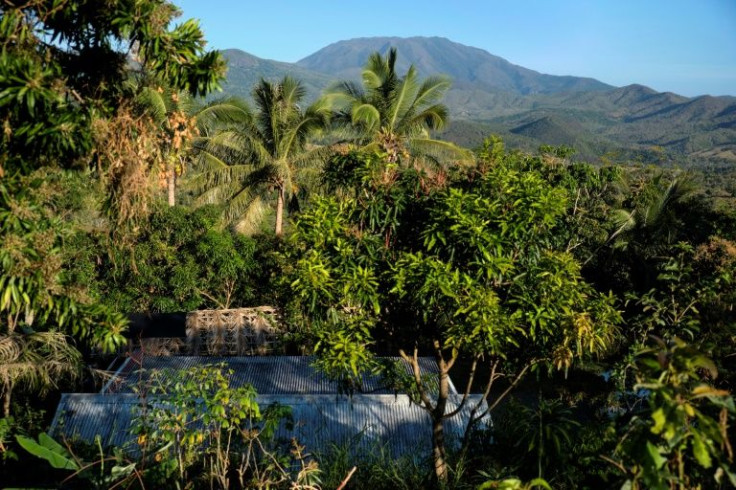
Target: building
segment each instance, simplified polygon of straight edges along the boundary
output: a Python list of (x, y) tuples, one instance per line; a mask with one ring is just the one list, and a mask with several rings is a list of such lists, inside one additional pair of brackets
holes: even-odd
[[(199, 312), (186, 316), (186, 337), (176, 340), (180, 347), (177, 352), (211, 354), (207, 355), (146, 355), (145, 342), (119, 366), (111, 380), (97, 394), (63, 393), (50, 430), (56, 438), (79, 439), (90, 442), (100, 435), (103, 445), (135, 448), (135, 437), (131, 432), (131, 423), (144, 403), (165, 403), (165, 397), (148, 395), (149, 385), (154, 373), (186, 373), (190, 367), (219, 365), (230, 373), (230, 388), (252, 385), (258, 394), (257, 401), (261, 408), (277, 403), (291, 408), (293, 424), (282, 424), (276, 436), (289, 440), (294, 437), (311, 452), (323, 451), (329, 444), (348, 445), (353, 449), (363, 451), (369, 448), (386, 450), (392, 457), (408, 456), (425, 459), (431, 452), (431, 427), (429, 414), (405, 394), (398, 393), (376, 376), (367, 375), (346, 393), (345, 387), (329, 379), (313, 366), (314, 358), (306, 356), (284, 356), (232, 355), (232, 352), (257, 352), (265, 347), (271, 352), (274, 342), (274, 329), (271, 322), (261, 321), (265, 311), (252, 309), (245, 312), (229, 310), (217, 313)], [(480, 395), (470, 395), (457, 415), (444, 421), (448, 446), (459, 444), (474, 406), (480, 407), (479, 414), (487, 406)], [(433, 358), (420, 358), (421, 373), (430, 380), (439, 372)], [(451, 382), (447, 411), (454, 411), (463, 400)], [(409, 364), (398, 358), (386, 358), (408, 374), (412, 374)], [(490, 424), (488, 416), (480, 424)]]

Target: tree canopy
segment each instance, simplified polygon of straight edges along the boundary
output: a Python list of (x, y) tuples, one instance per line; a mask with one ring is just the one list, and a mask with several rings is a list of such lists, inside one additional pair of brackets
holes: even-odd
[(69, 167), (80, 164), (80, 158), (88, 154), (92, 146), (90, 126), (94, 117), (109, 115), (115, 110), (126, 90), (125, 83), (128, 78), (148, 74), (177, 89), (198, 95), (217, 89), (224, 73), (224, 62), (218, 52), (205, 52), (203, 36), (196, 22), (190, 20), (170, 28), (170, 21), (180, 13), (173, 5), (163, 0), (117, 2), (112, 4), (94, 1), (64, 2), (49, 0), (35, 0), (28, 2), (6, 2), (1, 6), (0, 39), (0, 118), (3, 122), (3, 159), (0, 166), (5, 172), (26, 171), (42, 165)]

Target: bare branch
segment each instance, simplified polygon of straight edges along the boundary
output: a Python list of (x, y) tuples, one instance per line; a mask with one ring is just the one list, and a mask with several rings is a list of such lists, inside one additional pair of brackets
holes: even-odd
[(349, 472), (342, 482), (341, 483), (337, 488), (336, 490), (342, 490), (347, 484), (357, 469), (357, 466), (354, 466)]
[(480, 356), (476, 356), (473, 360), (466, 388), (463, 394), (463, 397), (460, 403), (455, 410), (447, 414), (443, 415), (443, 418), (450, 418), (454, 416), (461, 411), (465, 404), (470, 392), (474, 378), (477, 368), (477, 363)]
[(505, 397), (508, 393), (512, 391), (523, 377), (527, 370), (539, 361), (533, 359), (529, 364), (525, 365), (523, 369), (518, 373), (512, 382), (496, 399), (492, 405), (490, 403), (488, 407), (479, 418), (480, 420), (484, 417), (494, 409)]
[(600, 458), (605, 461), (611, 464), (617, 468), (625, 474), (629, 473), (627, 469), (621, 463), (614, 460), (604, 455), (599, 455)]
[(427, 395), (426, 390), (421, 380), (421, 374), (418, 361), (418, 348), (415, 346), (412, 358), (408, 356), (403, 349), (399, 349), (400, 356), (411, 365), (418, 391), (420, 397), (425, 406), (423, 408), (429, 411), (433, 411), (435, 407), (432, 406), (431, 401)]
[[(198, 288), (196, 290), (198, 293), (214, 302), (220, 309), (226, 309), (229, 308), (217, 299), (205, 291)], [(228, 304), (229, 302), (229, 294), (228, 296)]]

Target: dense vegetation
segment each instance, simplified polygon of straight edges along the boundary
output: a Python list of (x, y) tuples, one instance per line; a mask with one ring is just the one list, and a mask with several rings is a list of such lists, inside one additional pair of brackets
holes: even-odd
[[(3, 126), (0, 154), (0, 481), (3, 485), (63, 488), (337, 488), (349, 476), (348, 488), (728, 488), (736, 485), (733, 448), (736, 321), (736, 208), (709, 184), (730, 190), (730, 169), (718, 168), (703, 178), (664, 167), (613, 164), (595, 166), (572, 159), (572, 148), (546, 145), (533, 152), (508, 151), (499, 137), (489, 135), (479, 148), (465, 149), (431, 137), (447, 123), (446, 80), (401, 69), (397, 51), (369, 56), (360, 85), (346, 80), (305, 107), (305, 88), (297, 79), (262, 80), (253, 87), (254, 108), (238, 99), (199, 100), (220, 86), (224, 64), (218, 52), (207, 52), (196, 21), (169, 27), (177, 9), (162, 0), (109, 2), (34, 0), (0, 5), (0, 116)], [(275, 439), (275, 428), (289, 420), (288, 407), (258, 407), (253, 388), (231, 388), (227, 372), (215, 367), (162, 375), (150, 394), (165, 397), (169, 404), (144, 403), (134, 417), (135, 448), (56, 441), (45, 433), (60, 390), (94, 389), (99, 368), (125, 340), (128, 314), (261, 305), (279, 306), (287, 328), (286, 341), (317, 357), (317, 366), (349, 393), (357, 389), (363, 372), (377, 373), (429, 414), (426, 435), (433, 449), (420, 464), (376, 454), (356, 455), (347, 447), (309, 448)], [(458, 413), (448, 407), (450, 374), (472, 414), (459, 448), (447, 443), (442, 421)], [(436, 358), (440, 375), (430, 379), (419, 371), (418, 355)], [(401, 356), (415, 371), (403, 374), (380, 356)], [(490, 412), (493, 428), (476, 423)]]

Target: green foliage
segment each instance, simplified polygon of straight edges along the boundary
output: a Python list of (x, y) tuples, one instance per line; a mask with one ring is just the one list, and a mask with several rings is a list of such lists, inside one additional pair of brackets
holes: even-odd
[(226, 372), (222, 366), (208, 366), (175, 372), (157, 371), (142, 389), (155, 400), (140, 407), (133, 424), (133, 432), (138, 435), (137, 444), (142, 455), (153, 454), (154, 466), (146, 477), (160, 484), (176, 481), (181, 486), (193, 485), (223, 488), (249, 488), (272, 485), (275, 489), (282, 485), (307, 490), (319, 488), (319, 469), (314, 461), (307, 461), (303, 448), (293, 441), (290, 456), (275, 437), (279, 425), (285, 422), (290, 425), (291, 412), (289, 408), (275, 404), (262, 410), (256, 402), (256, 393), (252, 386), (230, 387), (231, 372)]
[(510, 478), (500, 481), (489, 481), (482, 484), (478, 487), (478, 490), (488, 490), (492, 489), (505, 490), (531, 490), (537, 488), (551, 490), (552, 487), (542, 478), (537, 478), (525, 483), (518, 479), (514, 478)]
[[(168, 86), (195, 96), (207, 94), (219, 89), (225, 70), (225, 62), (218, 51), (205, 52), (206, 42), (197, 20), (189, 19), (176, 25), (170, 30), (166, 29), (171, 19), (180, 14), (179, 10), (171, 4), (160, 0), (147, 4), (143, 3), (135, 7), (148, 11), (140, 12), (130, 12), (129, 16), (121, 18), (117, 25), (125, 26), (121, 29), (128, 37), (140, 41), (138, 55), (145, 67), (151, 71)], [(163, 16), (159, 25), (140, 21), (156, 15)]]
[(371, 365), (373, 355), (364, 347), (372, 343), (371, 329), (380, 311), (377, 271), (370, 257), (376, 257), (381, 246), (380, 241), (371, 235), (355, 236), (350, 233), (350, 218), (355, 206), (353, 201), (344, 199), (341, 203), (329, 198), (315, 198), (312, 203), (311, 211), (300, 216), (290, 237), (292, 248), (288, 252), (293, 259), (293, 269), (288, 280), (293, 293), (292, 299), (306, 315), (299, 326), (305, 336), (313, 341), (315, 352), (326, 354), (318, 359), (317, 363), (328, 375), (349, 385), (359, 380), (363, 369)]
[(151, 215), (144, 229), (140, 230), (135, 248), (123, 247), (115, 251), (114, 262), (104, 269), (102, 278), (106, 293), (106, 301), (120, 311), (181, 312), (203, 308), (226, 308), (251, 304), (256, 294), (254, 275), (258, 273), (259, 267), (254, 258), (257, 248), (253, 239), (219, 228), (219, 208), (208, 206), (192, 211), (182, 207), (165, 208)]
[(721, 371), (718, 383), (723, 387), (733, 389), (734, 366), (729, 360), (729, 350), (736, 334), (733, 309), (734, 299), (734, 285), (732, 280), (736, 255), (736, 249), (730, 241), (713, 236), (709, 241), (696, 248), (686, 242), (681, 242), (671, 247), (665, 256), (657, 259), (652, 267), (657, 276), (650, 289), (641, 293), (629, 290), (624, 293), (629, 302), (627, 314), (629, 327), (621, 344), (622, 350), (626, 348), (631, 355), (641, 348), (651, 335), (668, 340), (678, 337), (684, 339), (713, 358)]
[(513, 449), (514, 455), (520, 459), (517, 463), (524, 473), (531, 474), (530, 468), (537, 467), (536, 473), (541, 479), (542, 475), (549, 480), (553, 477), (566, 472), (575, 443), (574, 442), (581, 424), (576, 420), (572, 409), (559, 399), (550, 399), (540, 395), (537, 404), (533, 407), (514, 402), (504, 409), (509, 419), (505, 421), (506, 429), (501, 439), (507, 451)]
[(33, 455), (49, 462), (51, 466), (58, 469), (73, 470), (80, 470), (79, 466), (70, 453), (62, 446), (45, 433), (41, 433), (38, 437), (38, 443), (32, 439), (19, 435), (15, 436), (17, 441), (21, 447)]
[(86, 461), (72, 451), (71, 446), (64, 447), (45, 433), (39, 433), (37, 442), (31, 438), (17, 435), (16, 438), (20, 446), (32, 455), (48, 462), (50, 466), (56, 469), (72, 471), (73, 473), (64, 480), (62, 484), (75, 477), (86, 481), (86, 486), (102, 490), (127, 483), (129, 484), (136, 479), (140, 480), (140, 475), (137, 470), (136, 463), (130, 461), (125, 458), (121, 450), (116, 448), (112, 456), (105, 455), (99, 436), (95, 441), (96, 446), (94, 456), (99, 459), (91, 461)]
[(0, 184), (0, 267), (2, 271), (0, 283), (0, 393), (3, 397), (3, 414), (8, 417), (11, 406), (11, 396), (15, 388), (31, 388), (40, 391), (56, 386), (63, 377), (77, 378), (81, 367), (81, 355), (71, 340), (72, 336), (82, 344), (106, 351), (112, 351), (124, 342), (123, 332), (127, 322), (122, 315), (97, 303), (93, 291), (73, 273), (65, 249), (65, 241), (72, 236), (72, 231), (55, 212), (52, 187), (41, 173), (27, 178), (4, 179)]
[[(530, 367), (540, 362), (567, 369), (575, 358), (602, 354), (613, 343), (616, 324), (621, 320), (611, 296), (598, 293), (582, 278), (579, 264), (570, 253), (560, 249), (555, 234), (567, 211), (569, 190), (546, 179), (542, 160), (495, 152), (498, 159), (444, 185), (421, 185), (431, 181), (427, 172), (408, 169), (374, 157), (350, 154), (333, 158), (327, 168), (326, 183), (340, 189), (342, 200), (329, 197), (314, 199), (311, 209), (298, 217), (287, 254), (293, 265), (287, 272), (293, 293), (287, 306), (295, 326), (312, 341), (319, 366), (334, 378), (350, 382), (359, 380), (359, 371), (379, 369), (373, 359), (375, 349), (395, 349), (410, 363), (418, 351), (428, 349), (438, 360), (440, 375), (436, 391), (423, 382), (420, 372), (407, 383), (416, 401), (431, 414), (435, 428), (446, 414), (447, 374), (460, 356), (477, 361), (486, 356), (494, 370), (503, 362), (516, 371), (516, 383)], [(441, 469), (437, 477), (446, 479), (446, 469)], [(351, 176), (338, 173), (349, 168)]]
[(58, 329), (103, 348), (110, 350), (122, 342), (121, 332), (125, 324), (123, 317), (94, 303), (87, 293), (85, 285), (74, 281), (75, 277), (70, 276), (63, 249), (65, 239), (71, 237), (71, 231), (55, 213), (52, 201), (49, 201), (49, 189), (42, 178), (4, 180), (0, 185), (0, 228), (4, 241), (0, 254), (0, 262), (3, 272), (0, 282), (0, 311), (3, 315), (5, 333), (13, 333), (20, 325), (37, 330)]
[(736, 485), (733, 451), (728, 430), (736, 416), (733, 398), (727, 391), (715, 389), (708, 381), (718, 375), (712, 360), (675, 337), (669, 344), (657, 340), (658, 345), (641, 353), (636, 364), (637, 389), (642, 390), (649, 409), (633, 417), (628, 424), (614, 455), (621, 462), (614, 462), (626, 475), (628, 488), (650, 488), (654, 489), (689, 488)]
[(353, 445), (356, 441), (352, 440), (342, 445), (331, 445), (316, 454), (323, 476), (323, 488), (337, 488), (352, 469), (357, 468), (349, 481), (349, 487), (358, 490), (394, 489), (399, 490), (413, 490), (419, 488), (432, 488), (431, 483), (428, 479), (428, 468), (415, 457), (409, 455), (399, 458), (391, 454), (386, 447), (378, 444), (356, 454)]
[(340, 197), (351, 197), (356, 203), (354, 220), (360, 230), (365, 229), (382, 236), (386, 247), (394, 245), (397, 240), (406, 241), (405, 232), (399, 233), (399, 229), (415, 224), (405, 216), (423, 212), (425, 200), (436, 191), (442, 188), (447, 178), (445, 173), (431, 173), (425, 170), (420, 170), (400, 168), (398, 164), (386, 162), (386, 154), (360, 151), (351, 151), (347, 153), (335, 153), (328, 160), (322, 176), (323, 183), (329, 193), (333, 193)]
[(128, 54), (135, 56), (137, 68), (163, 80), (166, 85), (195, 94), (204, 94), (217, 88), (224, 71), (224, 63), (218, 52), (205, 53), (201, 30), (195, 21), (187, 21), (169, 29), (168, 24), (179, 12), (174, 6), (162, 0), (151, 0), (110, 5), (94, 1), (61, 2), (50, 0), (36, 0), (29, 2), (3, 5), (0, 26), (0, 118), (3, 125), (3, 145), (6, 150), (0, 158), (0, 170), (25, 172), (43, 165), (73, 166), (92, 149), (91, 124), (94, 118), (113, 113), (125, 91), (124, 83), (130, 72)]
[(9, 447), (10, 441), (10, 436), (15, 428), (15, 419), (12, 417), (4, 417), (0, 419), (0, 464), (4, 464), (9, 461), (18, 459), (17, 453)]
[(309, 182), (309, 175), (325, 155), (325, 148), (308, 146), (308, 139), (326, 129), (331, 114), (325, 99), (319, 99), (303, 109), (301, 104), (307, 92), (299, 81), (287, 76), (275, 84), (264, 79), (252, 89), (257, 110), (254, 114), (242, 101), (236, 103), (240, 110), (232, 113), (234, 119), (217, 125), (195, 143), (201, 174), (195, 182), (200, 202), (226, 203), (225, 220), (244, 232), (251, 233), (257, 231), (267, 202), (273, 201), (273, 191), (277, 190), (275, 235), (281, 235), (284, 207), (288, 201), (296, 198)]
[(368, 150), (377, 150), (386, 154), (389, 161), (395, 163), (408, 158), (410, 153), (422, 154), (436, 160), (467, 159), (469, 153), (450, 143), (433, 139), (428, 131), (442, 129), (448, 121), (448, 109), (440, 102), (450, 85), (449, 80), (435, 75), (419, 82), (415, 68), (411, 65), (406, 74), (401, 77), (396, 70), (397, 51), (392, 47), (385, 57), (377, 52), (371, 54), (362, 73), (362, 88), (350, 81), (345, 81), (333, 87), (328, 93), (328, 99), (337, 111), (336, 119), (343, 127), (353, 129), (357, 141)]
[(422, 234), (424, 253), (409, 253), (401, 256), (395, 268), (395, 292), (411, 301), (417, 318), (421, 318), (428, 329), (440, 323), (447, 332), (441, 335), (446, 348), (505, 357), (526, 338), (524, 349), (526, 356), (552, 360), (560, 367), (568, 366), (574, 354), (602, 352), (613, 341), (611, 326), (618, 322), (618, 315), (612, 305), (612, 298), (597, 293), (580, 277), (580, 267), (569, 253), (555, 250), (555, 232), (567, 208), (566, 190), (548, 183), (540, 172), (526, 168), (526, 162), (518, 157), (509, 156), (494, 165), (467, 190), (451, 188), (441, 195), (431, 209), (425, 230)]
[[(660, 262), (658, 269), (659, 273), (657, 277), (658, 287), (652, 289), (638, 299), (638, 304), (643, 312), (635, 324), (639, 326), (639, 342), (643, 344), (649, 335), (656, 335), (668, 340), (674, 337), (684, 338), (689, 342), (695, 341), (701, 329), (701, 321), (698, 308), (706, 301), (713, 285), (710, 281), (699, 281), (695, 274), (693, 261), (694, 249), (686, 243), (681, 243), (672, 249), (672, 255)], [(632, 298), (637, 297), (632, 293)]]
[[(166, 399), (162, 404), (143, 405), (133, 425), (133, 433), (137, 434), (142, 453), (171, 451), (171, 457), (161, 467), (173, 479), (177, 475), (179, 483), (183, 485), (189, 477), (188, 472), (191, 466), (210, 456), (220, 469), (221, 465), (228, 464), (230, 437), (249, 421), (260, 419), (260, 410), (255, 401), (256, 391), (250, 386), (234, 389), (229, 388), (229, 373), (225, 373), (221, 367), (190, 368), (187, 372), (157, 372), (149, 389), (149, 395), (165, 395)], [(226, 479), (229, 468), (222, 468), (220, 475)], [(224, 430), (226, 439), (222, 440)]]

